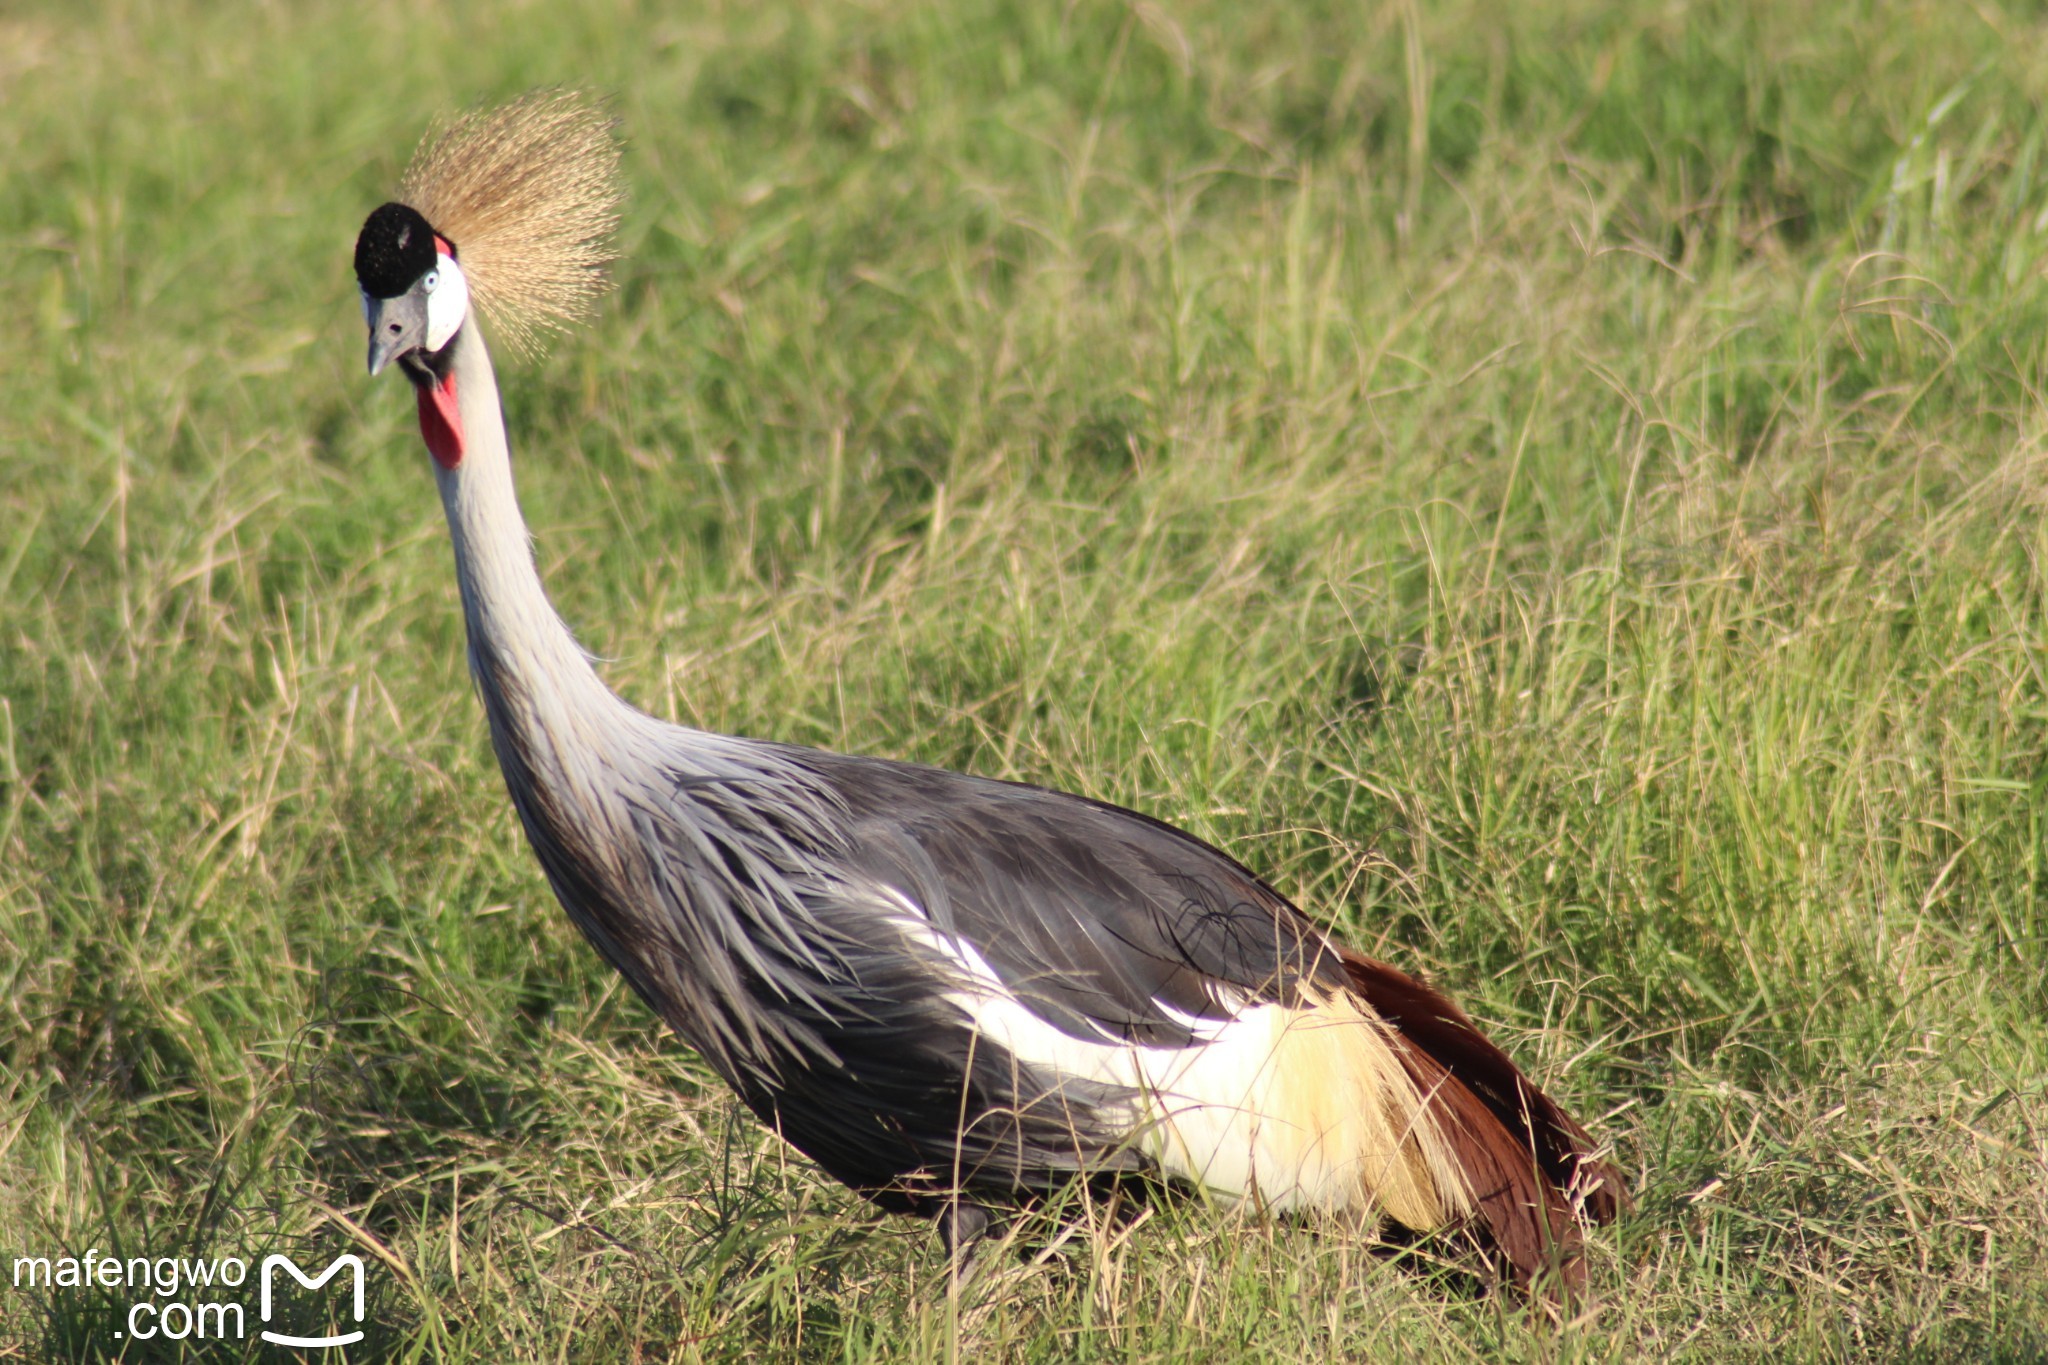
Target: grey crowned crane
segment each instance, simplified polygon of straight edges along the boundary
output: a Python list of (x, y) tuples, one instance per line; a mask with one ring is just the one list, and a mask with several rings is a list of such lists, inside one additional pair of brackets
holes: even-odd
[(1570, 1287), (1582, 1279), (1582, 1221), (1610, 1221), (1625, 1198), (1622, 1180), (1588, 1135), (1450, 1001), (1412, 976), (1341, 946), (1255, 873), (1186, 833), (1140, 814), (1071, 794), (902, 763), (703, 732), (655, 720), (610, 692), (546, 597), (515, 496), (503, 407), (477, 309), (516, 346), (582, 317), (601, 288), (618, 205), (617, 152), (608, 121), (576, 95), (551, 91), (461, 120), (421, 145), (394, 201), (371, 212), (354, 247), (373, 375), (394, 363), (411, 383), (451, 535), (471, 666), (512, 801), (551, 887), (577, 926), (654, 1012), (703, 1055), (757, 1116), (836, 1178), (886, 1209), (935, 1217), (955, 1250), (985, 1229), (990, 1210), (1073, 1182), (1147, 1173), (1236, 1202), (1469, 1234), (1519, 1283)]

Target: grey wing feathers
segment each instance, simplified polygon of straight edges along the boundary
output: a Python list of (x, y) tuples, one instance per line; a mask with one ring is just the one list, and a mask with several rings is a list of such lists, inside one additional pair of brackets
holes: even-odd
[(1011, 991), (1057, 1028), (1079, 1038), (1182, 1047), (1198, 1040), (1195, 1021), (1228, 1019), (1248, 1000), (1291, 1000), (1304, 978), (1341, 982), (1336, 956), (1322, 936), (1279, 894), (1238, 863), (1189, 835), (1139, 814), (1065, 793), (892, 762), (794, 750), (791, 756), (822, 778), (846, 809), (847, 858), (855, 868), (919, 905), (936, 930), (971, 944)]
[(1109, 1085), (1042, 1069), (987, 1040), (957, 1000), (964, 957), (931, 944), (934, 936), (970, 946), (1011, 994), (1055, 1028), (1086, 1041), (1186, 1047), (1202, 1041), (1201, 1021), (1228, 1019), (1251, 1000), (1290, 1000), (1304, 980), (1342, 973), (1331, 946), (1274, 891), (1220, 852), (1146, 817), (1060, 793), (908, 765), (663, 729), (646, 748), (645, 780), (616, 783), (626, 827), (606, 847), (630, 852), (610, 875), (588, 878), (595, 850), (570, 847), (583, 828), (542, 799), (543, 785), (513, 780), (515, 802), (565, 907), (633, 986), (714, 1064), (755, 1112), (841, 1180), (894, 1208), (924, 1207), (928, 1181), (1014, 1189), (1043, 1187), (1073, 1172), (1136, 1169), (1147, 1163), (1127, 1145), (1128, 1097)]

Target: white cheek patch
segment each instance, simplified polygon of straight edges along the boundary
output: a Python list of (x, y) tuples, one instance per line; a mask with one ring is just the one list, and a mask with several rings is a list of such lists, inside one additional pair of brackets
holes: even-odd
[(437, 352), (451, 340), (466, 318), (469, 299), (469, 291), (466, 279), (458, 263), (449, 255), (439, 254), (434, 274), (435, 282), (427, 294), (427, 326), (426, 349)]

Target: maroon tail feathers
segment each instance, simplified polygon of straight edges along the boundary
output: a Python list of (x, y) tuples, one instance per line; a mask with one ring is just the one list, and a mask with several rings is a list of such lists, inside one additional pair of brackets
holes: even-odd
[(1581, 1216), (1595, 1223), (1611, 1222), (1627, 1203), (1626, 1187), (1614, 1165), (1594, 1156), (1596, 1145), (1588, 1133), (1527, 1078), (1450, 1000), (1396, 968), (1345, 950), (1342, 959), (1356, 993), (1396, 1030), (1402, 1063), (1432, 1103), (1434, 1115), (1478, 1202), (1474, 1231), (1504, 1258), (1515, 1282), (1527, 1289), (1544, 1281), (1563, 1293), (1577, 1290), (1584, 1282)]

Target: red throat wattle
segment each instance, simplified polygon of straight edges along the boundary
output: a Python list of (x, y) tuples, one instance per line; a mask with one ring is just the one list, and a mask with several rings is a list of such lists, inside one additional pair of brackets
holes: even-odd
[(416, 389), (418, 416), (422, 434), (430, 453), (441, 468), (451, 470), (458, 466), (464, 453), (462, 425), (457, 400), (455, 375), (452, 371), (433, 385)]

